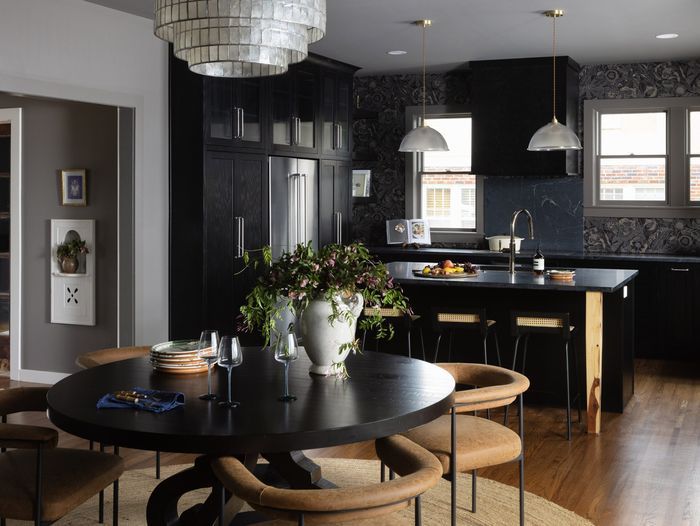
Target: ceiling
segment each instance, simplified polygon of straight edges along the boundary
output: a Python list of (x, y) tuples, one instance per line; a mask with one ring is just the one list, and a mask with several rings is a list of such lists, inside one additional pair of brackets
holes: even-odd
[[(551, 20), (544, 17), (542, 11), (555, 8), (565, 9), (565, 16), (557, 21), (557, 53), (570, 56), (582, 64), (700, 59), (700, 0), (688, 0), (535, 0), (327, 0), (328, 8), (327, 37), (309, 47), (313, 52), (361, 67), (360, 75), (417, 71), (420, 66), (420, 29), (410, 23), (416, 19), (431, 18), (434, 24), (427, 32), (427, 60), (430, 71), (445, 71), (462, 66), (471, 60), (530, 57), (551, 55)], [(152, 17), (152, 0), (86, 0), (94, 3), (146, 17)], [(654, 36), (661, 33), (679, 33), (679, 39), (659, 40)], [(406, 56), (388, 56), (386, 50), (407, 50)]]

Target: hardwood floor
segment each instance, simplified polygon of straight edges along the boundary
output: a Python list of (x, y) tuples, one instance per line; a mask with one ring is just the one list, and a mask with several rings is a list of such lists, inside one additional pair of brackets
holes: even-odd
[[(700, 525), (700, 364), (640, 360), (636, 364), (635, 394), (624, 414), (603, 413), (603, 433), (598, 437), (585, 434), (583, 425), (576, 429), (571, 443), (565, 439), (565, 410), (556, 408), (527, 407), (525, 413), (526, 435), (526, 489), (570, 509), (600, 525)], [(325, 456), (359, 458), (373, 458), (373, 449), (370, 442), (307, 452), (308, 456)], [(517, 464), (509, 464), (480, 471), (483, 476), (512, 485), (517, 485)], [(154, 465), (154, 453), (122, 449), (129, 470)], [(47, 421), (42, 414), (11, 416), (10, 421), (38, 424)], [(66, 447), (86, 447), (86, 441), (62, 433), (60, 444)], [(188, 455), (163, 454), (163, 464), (188, 463), (192, 457)], [(18, 385), (0, 376), (0, 389)]]

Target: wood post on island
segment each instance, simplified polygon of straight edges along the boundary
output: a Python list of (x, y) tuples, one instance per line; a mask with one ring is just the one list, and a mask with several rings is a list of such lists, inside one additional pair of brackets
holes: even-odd
[(586, 357), (586, 385), (587, 407), (587, 429), (589, 433), (599, 434), (601, 427), (601, 389), (602, 367), (603, 335), (603, 296), (601, 292), (594, 292), (588, 291), (586, 294), (585, 333)]

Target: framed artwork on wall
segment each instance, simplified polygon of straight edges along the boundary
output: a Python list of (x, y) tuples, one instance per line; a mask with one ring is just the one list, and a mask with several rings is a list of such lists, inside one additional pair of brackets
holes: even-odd
[(86, 169), (66, 169), (61, 171), (61, 206), (87, 206)]

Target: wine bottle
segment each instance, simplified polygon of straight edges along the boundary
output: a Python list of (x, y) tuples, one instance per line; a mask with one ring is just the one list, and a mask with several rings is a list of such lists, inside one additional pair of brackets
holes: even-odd
[(537, 248), (537, 249), (533, 257), (533, 270), (536, 275), (543, 275), (545, 271), (545, 260), (544, 256), (541, 252), (539, 242)]

